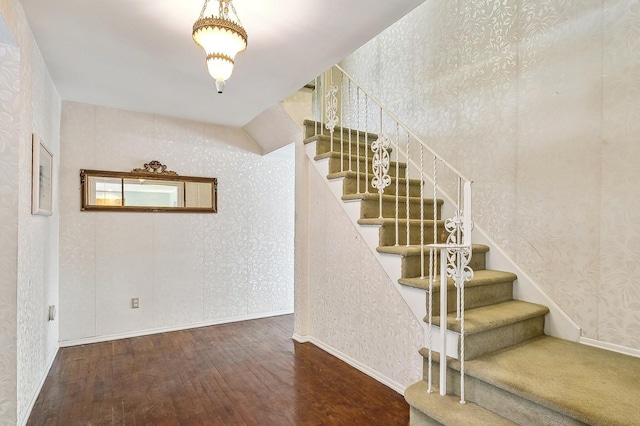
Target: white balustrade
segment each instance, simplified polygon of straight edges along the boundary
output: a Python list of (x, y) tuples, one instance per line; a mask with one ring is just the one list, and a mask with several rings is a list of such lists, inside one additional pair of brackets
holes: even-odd
[[(421, 280), (428, 278), (427, 346), (428, 350), (428, 392), (432, 392), (432, 352), (437, 345), (433, 341), (433, 297), (436, 275), (440, 276), (440, 338), (439, 342), (440, 362), (440, 394), (445, 396), (447, 388), (447, 280), (452, 277), (456, 290), (456, 320), (460, 322), (460, 349), (457, 355), (461, 366), (461, 403), (465, 403), (464, 390), (464, 332), (464, 283), (474, 277), (469, 265), (472, 253), (471, 233), (472, 229), (471, 182), (389, 111), (340, 67), (336, 65), (316, 81), (316, 90), (322, 87), (323, 96), (316, 95), (315, 99), (324, 101), (321, 106), (315, 105), (315, 110), (321, 112), (326, 121), (324, 126), (315, 127), (316, 134), (324, 134), (324, 129), (329, 130), (331, 149), (334, 153), (334, 134), (336, 126), (340, 125), (340, 171), (345, 172), (345, 152), (348, 152), (348, 172), (354, 172), (352, 164), (355, 155), (356, 189), (357, 194), (369, 194), (369, 185), (377, 190), (379, 202), (379, 218), (383, 219), (383, 199), (386, 189), (391, 186), (392, 178), (389, 173), (395, 169), (394, 219), (395, 231), (395, 247), (400, 245), (400, 222), (406, 222), (406, 247), (412, 246), (411, 224), (418, 222), (420, 230), (419, 248)], [(439, 236), (438, 198), (452, 198), (454, 214), (444, 220), (444, 238)], [(431, 219), (427, 220), (424, 203), (427, 182), (432, 185), (433, 209)], [(411, 181), (419, 183), (420, 196), (418, 213), (411, 201)], [(407, 164), (404, 174), (404, 201), (401, 195), (401, 163)], [(432, 242), (426, 242), (425, 227), (432, 221)], [(425, 160), (427, 156), (432, 160), (432, 175), (425, 172)], [(455, 198), (447, 197), (445, 189), (452, 189), (456, 192)], [(395, 167), (391, 161), (390, 150), (395, 150)], [(361, 138), (364, 142), (364, 158), (361, 158)], [(369, 145), (369, 138), (375, 134), (377, 138)], [(361, 177), (364, 177), (364, 192), (361, 187)], [(339, 84), (334, 84), (335, 76), (339, 76)], [(401, 206), (405, 208), (404, 214), (400, 213)], [(428, 250), (428, 268), (425, 263)], [(349, 147), (345, 150), (345, 141)]]

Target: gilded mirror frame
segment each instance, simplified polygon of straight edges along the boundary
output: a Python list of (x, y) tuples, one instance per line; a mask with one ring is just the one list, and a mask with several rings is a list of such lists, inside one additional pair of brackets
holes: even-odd
[[(80, 169), (81, 197), (81, 211), (143, 212), (194, 213), (217, 213), (217, 178), (182, 176), (173, 171), (167, 170), (167, 166), (155, 160), (145, 164), (143, 168), (137, 168), (129, 172)], [(132, 198), (127, 191), (126, 185), (134, 185), (141, 188), (144, 183), (145, 188), (175, 188), (173, 198), (179, 200), (171, 206), (155, 205), (127, 205), (127, 198)], [(114, 195), (112, 204), (104, 204), (104, 200), (96, 198), (96, 183), (100, 180), (111, 181), (111, 187), (116, 189), (112, 191)], [(206, 206), (200, 206), (198, 200), (195, 204), (186, 197), (202, 199), (206, 201)], [(117, 187), (120, 186), (119, 197)], [(148, 190), (152, 192), (159, 192), (156, 190)]]

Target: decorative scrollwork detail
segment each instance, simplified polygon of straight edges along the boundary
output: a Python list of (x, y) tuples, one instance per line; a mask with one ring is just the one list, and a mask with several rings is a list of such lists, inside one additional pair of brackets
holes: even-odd
[(388, 173), (390, 166), (390, 158), (388, 150), (391, 142), (386, 136), (382, 135), (372, 143), (371, 148), (373, 153), (372, 166), (373, 171), (372, 186), (380, 191), (380, 193), (383, 193), (385, 188), (391, 184), (391, 178)]
[(154, 160), (144, 164), (143, 168), (136, 168), (132, 170), (132, 173), (150, 174), (159, 175), (171, 175), (176, 176), (178, 175), (175, 171), (167, 170), (167, 166), (163, 164), (156, 160)]
[(325, 95), (326, 98), (327, 112), (326, 111), (327, 116), (326, 129), (333, 133), (335, 128), (339, 122), (339, 119), (337, 115), (338, 102), (337, 97), (338, 87), (335, 85), (331, 85), (328, 89)]
[[(472, 247), (457, 247), (447, 249), (447, 275), (454, 279), (456, 287), (460, 288), (464, 282), (472, 279), (474, 275), (473, 270), (468, 266), (470, 262), (472, 254)], [(462, 245), (464, 229), (463, 225), (466, 218), (461, 210), (457, 210), (452, 218), (445, 219), (445, 229), (449, 234), (446, 241), (446, 245)]]
[(447, 237), (446, 243), (455, 245), (461, 243), (458, 240), (458, 235), (462, 236), (463, 230), (462, 226), (463, 222), (463, 216), (461, 210), (456, 210), (453, 217), (446, 219), (444, 225), (445, 229), (449, 234)]

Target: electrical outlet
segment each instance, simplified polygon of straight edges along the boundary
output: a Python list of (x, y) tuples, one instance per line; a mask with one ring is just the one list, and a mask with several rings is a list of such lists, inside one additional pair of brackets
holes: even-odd
[(137, 297), (131, 299), (131, 308), (134, 309), (138, 309), (140, 307), (139, 304), (139, 298)]

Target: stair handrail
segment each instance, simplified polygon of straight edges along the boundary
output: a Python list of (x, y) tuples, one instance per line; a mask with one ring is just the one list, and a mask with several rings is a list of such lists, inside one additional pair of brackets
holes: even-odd
[(434, 150), (414, 132), (407, 126), (393, 113), (388, 109), (363, 87), (347, 72), (337, 64), (333, 66), (338, 70), (363, 92), (368, 98), (388, 115), (391, 119), (395, 121), (412, 137), (417, 141), (444, 165), (464, 181), (473, 182), (467, 178), (452, 165), (448, 162)]
[[(335, 155), (334, 134), (339, 124), (340, 138), (340, 173), (351, 172), (356, 173), (356, 193), (365, 199), (369, 194), (369, 187), (377, 189), (379, 204), (379, 220), (383, 219), (383, 203), (385, 189), (391, 185), (392, 159), (389, 149), (395, 146), (395, 188), (394, 199), (395, 247), (400, 245), (400, 222), (405, 220), (407, 254), (411, 245), (412, 210), (411, 205), (412, 194), (410, 185), (411, 167), (419, 173), (419, 229), (420, 279), (425, 279), (425, 253), (429, 250), (427, 329), (428, 365), (428, 392), (432, 392), (432, 352), (436, 343), (440, 344), (440, 395), (446, 395), (447, 335), (447, 277), (453, 278), (456, 288), (456, 320), (460, 322), (460, 349), (457, 355), (460, 361), (461, 403), (465, 403), (464, 392), (464, 283), (473, 277), (473, 271), (469, 265), (472, 252), (471, 231), (473, 227), (471, 196), (471, 181), (441, 156), (370, 93), (339, 65), (334, 65), (316, 80), (316, 97), (320, 86), (324, 89), (324, 102), (317, 98), (314, 104), (317, 114), (327, 119), (324, 127), (316, 120), (316, 134), (324, 135), (325, 128), (330, 132), (330, 153)], [(436, 270), (440, 269), (440, 342), (432, 341), (433, 294)], [(425, 244), (425, 194), (424, 189), (426, 179), (433, 183), (432, 215), (430, 220), (433, 227), (432, 241)], [(453, 203), (455, 212), (445, 220), (442, 236), (437, 235), (441, 220), (437, 201), (439, 192)], [(438, 164), (442, 165), (453, 174), (457, 195), (455, 200), (447, 196), (444, 185), (438, 178)], [(372, 134), (369, 124), (369, 102), (379, 109), (375, 118), (378, 122), (377, 135)], [(392, 123), (391, 128), (395, 127), (396, 142), (383, 132), (384, 116)], [(345, 117), (348, 113), (353, 124), (347, 130), (348, 146), (348, 156), (345, 164)], [(433, 176), (425, 172), (424, 163), (425, 151), (432, 156)], [(400, 187), (400, 153), (406, 162), (404, 188)], [(419, 146), (419, 162), (412, 153), (412, 141)], [(340, 93), (333, 81), (336, 70), (340, 80)], [(355, 171), (353, 166), (352, 138), (355, 133)], [(364, 165), (364, 192), (361, 191), (362, 162)], [(361, 158), (361, 132), (364, 137), (364, 158)], [(348, 91), (347, 105), (344, 104), (345, 77)], [(378, 136), (374, 142), (369, 145), (369, 136)], [(352, 86), (355, 86), (355, 98), (351, 98)], [(405, 210), (404, 218), (400, 219), (401, 207)], [(436, 256), (440, 256), (440, 267), (435, 262)], [(361, 131), (361, 116), (364, 121), (364, 131)], [(361, 93), (364, 97), (364, 106), (361, 105)], [(404, 198), (404, 204), (400, 206), (400, 198)], [(369, 150), (374, 156), (369, 161)], [(373, 175), (370, 179), (370, 162)], [(399, 195), (403, 190), (406, 196)]]

